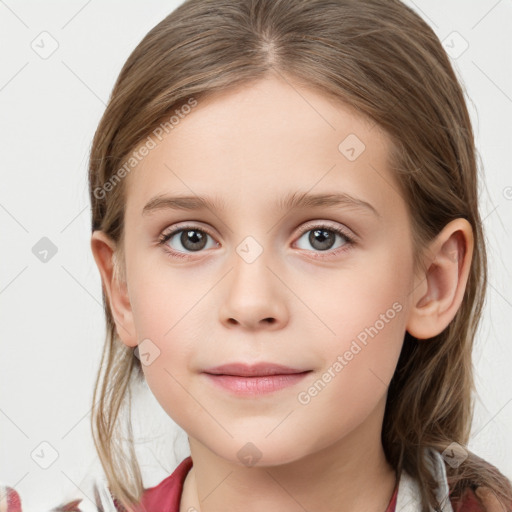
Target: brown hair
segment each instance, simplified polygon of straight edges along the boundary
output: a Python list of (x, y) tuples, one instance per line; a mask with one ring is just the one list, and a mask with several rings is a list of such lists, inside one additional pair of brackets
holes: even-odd
[[(92, 230), (102, 230), (117, 243), (116, 270), (118, 278), (124, 280), (123, 234), (125, 191), (123, 179), (106, 188), (133, 151), (160, 123), (192, 98), (200, 102), (205, 97), (264, 77), (270, 72), (319, 91), (353, 108), (387, 132), (392, 142), (389, 163), (400, 184), (400, 191), (406, 201), (413, 227), (416, 263), (423, 248), (453, 219), (463, 217), (471, 223), (474, 235), (473, 259), (463, 301), (451, 324), (433, 339), (419, 341), (407, 333), (396, 370), (390, 385), (382, 431), (382, 441), (387, 460), (397, 471), (406, 470), (420, 485), (423, 510), (438, 506), (434, 493), (435, 484), (423, 459), (423, 450), (429, 446), (441, 452), (454, 441), (464, 447), (468, 443), (473, 413), (473, 389), (472, 348), (484, 302), (487, 273), (486, 249), (478, 205), (477, 167), (473, 131), (461, 87), (441, 43), (431, 28), (410, 8), (396, 0), (187, 0), (153, 28), (133, 51), (121, 71), (93, 140), (90, 158), (89, 183), (92, 212)], [(108, 302), (103, 289), (107, 336), (94, 394), (92, 424), (95, 443), (113, 495), (128, 507), (139, 501), (143, 489), (141, 474), (135, 457), (130, 422), (121, 420), (121, 411), (130, 404), (131, 379), (143, 379), (140, 362), (118, 338)], [(457, 467), (446, 466), (452, 497), (461, 496), (467, 487), (487, 486), (501, 499), (512, 502), (512, 484), (494, 467), (468, 451), (468, 457)], [(129, 438), (127, 451), (119, 444), (123, 434)]]

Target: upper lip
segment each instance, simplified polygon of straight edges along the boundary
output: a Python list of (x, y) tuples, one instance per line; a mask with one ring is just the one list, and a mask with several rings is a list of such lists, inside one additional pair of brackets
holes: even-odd
[(227, 364), (210, 368), (203, 371), (205, 373), (217, 375), (227, 375), (248, 377), (284, 374), (293, 374), (302, 373), (309, 370), (298, 369), (276, 364), (264, 362), (255, 364), (235, 363)]

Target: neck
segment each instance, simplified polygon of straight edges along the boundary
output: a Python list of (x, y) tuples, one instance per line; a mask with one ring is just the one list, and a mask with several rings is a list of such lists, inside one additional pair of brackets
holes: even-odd
[(282, 465), (246, 467), (218, 456), (197, 440), (189, 437), (193, 465), (185, 481), (179, 512), (231, 512), (243, 510), (249, 512), (273, 512), (314, 510), (320, 512), (339, 510), (346, 512), (385, 512), (393, 493), (396, 483), (396, 473), (386, 460), (380, 439), (384, 404), (380, 404), (363, 423), (333, 445)]

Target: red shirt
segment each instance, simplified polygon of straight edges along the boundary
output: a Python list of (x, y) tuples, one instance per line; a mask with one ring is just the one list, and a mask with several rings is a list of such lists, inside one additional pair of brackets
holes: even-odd
[[(161, 483), (153, 487), (146, 489), (141, 500), (142, 509), (152, 512), (179, 512), (180, 501), (183, 489), (184, 480), (187, 474), (193, 465), (190, 455), (182, 461), (171, 475), (163, 480)], [(472, 490), (468, 488), (462, 499), (458, 502), (452, 499), (451, 504), (454, 512), (486, 512), (477, 497)], [(395, 512), (398, 490), (398, 484), (397, 484), (391, 499), (385, 512)]]

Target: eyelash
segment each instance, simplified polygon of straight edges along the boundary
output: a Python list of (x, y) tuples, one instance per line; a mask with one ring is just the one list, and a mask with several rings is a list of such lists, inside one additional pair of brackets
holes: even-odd
[[(347, 241), (343, 246), (333, 250), (323, 251), (313, 251), (313, 257), (318, 258), (326, 258), (320, 254), (326, 253), (330, 256), (334, 256), (347, 251), (356, 243), (354, 238), (346, 233), (343, 229), (325, 224), (314, 224), (312, 225), (307, 225), (301, 228), (298, 239), (300, 239), (306, 232), (318, 229), (322, 229), (333, 232), (343, 237)], [(165, 246), (164, 249), (168, 256), (187, 259), (193, 252), (186, 253), (173, 250), (166, 246), (165, 245), (173, 236), (186, 230), (194, 230), (205, 233), (214, 239), (213, 234), (205, 228), (193, 225), (185, 225), (168, 233), (164, 233), (159, 237), (158, 244), (160, 246)]]

